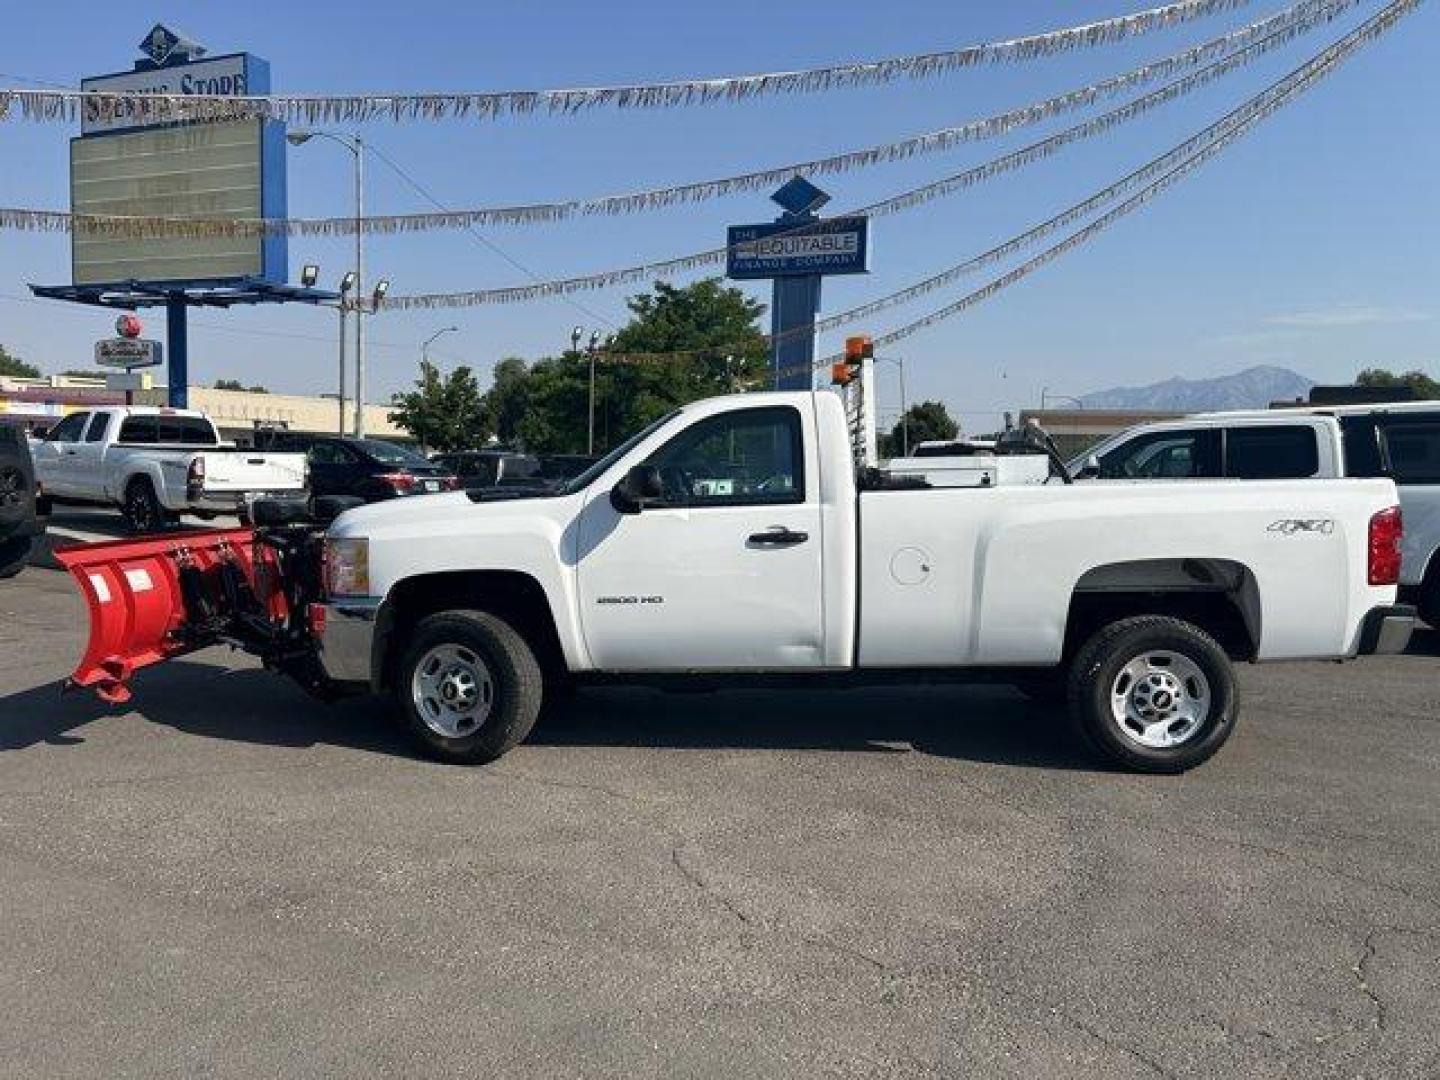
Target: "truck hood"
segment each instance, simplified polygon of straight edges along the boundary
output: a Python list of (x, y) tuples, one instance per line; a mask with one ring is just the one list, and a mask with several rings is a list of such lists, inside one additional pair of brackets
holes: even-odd
[(442, 536), (462, 527), (469, 531), (479, 527), (487, 531), (537, 522), (563, 522), (577, 512), (582, 495), (558, 495), (547, 492), (496, 491), (483, 493), (451, 492), (394, 499), (365, 505), (345, 512), (329, 528), (328, 535), (335, 537), (366, 537), (391, 540)]

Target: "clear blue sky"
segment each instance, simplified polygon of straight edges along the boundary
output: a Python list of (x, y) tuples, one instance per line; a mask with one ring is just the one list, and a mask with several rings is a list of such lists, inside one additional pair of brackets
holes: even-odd
[[(1001, 409), (1037, 403), (1042, 386), (1060, 394), (1280, 363), (1322, 380), (1348, 380), (1364, 364), (1440, 371), (1440, 147), (1435, 128), (1440, 95), (1440, 5), (1433, 2), (1153, 205), (994, 300), (904, 343), (913, 397), (940, 397), (978, 426)], [(454, 3), (440, 0), (220, 4), (32, 1), (8, 5), (0, 73), (63, 83), (130, 66), (137, 41), (157, 19), (182, 27), (216, 52), (248, 50), (270, 59), (277, 92), (555, 87), (755, 72), (940, 49), (1049, 29), (1141, 8), (1135, 0), (1060, 2), (733, 0), (717, 5), (648, 0)], [(1274, 0), (1217, 19), (1063, 57), (875, 88), (670, 111), (594, 112), (579, 117), (368, 125), (362, 131), (449, 205), (470, 206), (598, 194), (723, 175), (891, 140), (976, 118), (1115, 73), (1280, 8)], [(1015, 233), (1105, 184), (1209, 122), (1376, 10), (1377, 3), (1123, 129), (949, 199), (875, 222), (873, 274), (827, 282), (824, 306), (834, 311), (913, 282)], [(420, 342), (438, 327), (456, 324), (435, 355), (485, 371), (502, 355), (536, 356), (563, 348), (571, 326), (622, 322), (629, 289), (580, 295), (585, 312), (561, 300), (480, 309), (383, 315), (372, 321), (372, 384), (380, 397), (413, 379)], [(543, 277), (580, 273), (719, 245), (725, 225), (771, 217), (763, 192), (645, 215), (488, 231), (488, 238)], [(231, 376), (297, 392), (332, 388), (334, 314), (298, 306), (195, 315), (190, 355), (194, 382)], [(67, 237), (0, 233), (0, 343), (49, 371), (82, 365), (113, 317), (71, 305), (15, 302), (27, 283), (69, 280)], [(404, 293), (508, 285), (524, 276), (464, 232), (370, 239), (367, 261)], [(0, 124), (0, 205), (66, 207), (67, 125)], [(870, 201), (979, 162), (1075, 119), (862, 173), (821, 179), (837, 209)], [(318, 141), (290, 151), (290, 213), (304, 216), (348, 213), (348, 154)], [(369, 208), (392, 213), (429, 208), (377, 161), (370, 170)], [(349, 260), (345, 242), (291, 241), (292, 276), (309, 260), (336, 278)], [(980, 277), (875, 319), (877, 334), (980, 283)]]

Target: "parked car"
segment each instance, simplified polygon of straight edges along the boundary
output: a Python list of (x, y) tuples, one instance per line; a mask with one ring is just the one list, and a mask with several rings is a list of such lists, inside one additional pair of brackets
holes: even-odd
[(112, 407), (70, 414), (49, 430), (35, 448), (35, 471), (47, 494), (57, 503), (118, 506), (132, 531), (143, 532), (173, 526), (182, 512), (208, 517), (220, 513), (242, 513), (249, 501), (258, 496), (301, 493), (306, 487), (305, 461), (302, 455), (237, 448), (222, 441), (210, 418), (198, 411), (150, 407)]
[(14, 577), (28, 562), (35, 542), (43, 535), (46, 501), (37, 486), (28, 439), (19, 427), (0, 424), (0, 579)]
[(546, 486), (539, 460), (533, 456), (504, 450), (477, 451), (434, 454), (430, 460), (458, 477), (462, 488), (469, 490), (498, 487), (536, 488)]
[(315, 496), (339, 496), (356, 497), (368, 502), (458, 489), (459, 482), (453, 471), (431, 462), (418, 452), (381, 439), (282, 433), (275, 433), (265, 440), (266, 445), (303, 452), (308, 462), (311, 492)]
[[(686, 405), (641, 431), (562, 489), (497, 500), (475, 491), (362, 507), (310, 527), (256, 512), (268, 543), (245, 546), (244, 558), (270, 560), (248, 592), (215, 590), (217, 603), (192, 612), (180, 588), (133, 594), (117, 560), (143, 560), (158, 575), (178, 574), (173, 544), (162, 542), (60, 554), (90, 602), (91, 644), (72, 679), (115, 698), (131, 671), (219, 639), (241, 644), (319, 694), (388, 690), (418, 745), (434, 756), (462, 764), (494, 760), (527, 736), (548, 696), (579, 680), (722, 685), (906, 682), (945, 675), (1015, 681), (1048, 676), (1066, 685), (1073, 721), (1097, 750), (1130, 769), (1176, 773), (1208, 759), (1231, 736), (1240, 709), (1233, 662), (1334, 658), (1405, 649), (1415, 610), (1395, 603), (1401, 533), (1395, 485), (1387, 479), (1233, 484), (1027, 484), (958, 488), (884, 484), (855, 466), (845, 406), (833, 392), (745, 393)], [(233, 577), (236, 563), (202, 546), (189, 552), (190, 565)], [(93, 602), (96, 581), (114, 582), (116, 604)]]
[(594, 456), (574, 454), (547, 454), (539, 456), (541, 477), (551, 486), (559, 486), (571, 481), (593, 465), (598, 459)]
[(1259, 411), (1215, 413), (1136, 426), (1109, 438), (1071, 463), (1071, 471), (1086, 479), (1191, 479), (1218, 478), (1250, 480), (1389, 476), (1397, 483), (1405, 519), (1401, 595), (1419, 606), (1423, 618), (1433, 626), (1440, 626), (1440, 401), (1304, 407)]

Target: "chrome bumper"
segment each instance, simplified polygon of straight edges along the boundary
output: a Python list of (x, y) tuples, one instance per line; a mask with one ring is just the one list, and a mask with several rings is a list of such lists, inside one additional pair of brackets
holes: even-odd
[(327, 677), (337, 683), (371, 683), (373, 648), (382, 600), (377, 598), (354, 598), (313, 605), (310, 622), (314, 631), (320, 662)]

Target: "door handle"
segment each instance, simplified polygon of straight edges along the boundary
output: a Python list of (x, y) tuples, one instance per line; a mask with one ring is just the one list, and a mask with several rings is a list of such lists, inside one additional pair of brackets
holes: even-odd
[(802, 543), (808, 540), (808, 533), (793, 531), (784, 526), (773, 526), (765, 531), (751, 534), (746, 543), (758, 546), (777, 547), (790, 546)]

